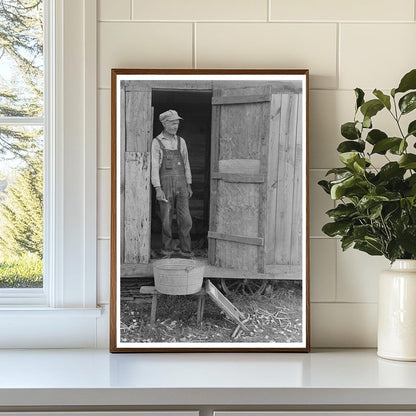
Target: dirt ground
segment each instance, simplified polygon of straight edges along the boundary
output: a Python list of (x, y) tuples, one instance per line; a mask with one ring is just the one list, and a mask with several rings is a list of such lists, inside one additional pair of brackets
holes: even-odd
[[(239, 332), (236, 337), (232, 337), (237, 326), (236, 322), (228, 318), (225, 313), (206, 295), (203, 319), (201, 324), (197, 326), (197, 315), (198, 295), (179, 296), (159, 295), (155, 326), (150, 324), (151, 295), (144, 295), (139, 293), (141, 285), (153, 285), (153, 280), (133, 279), (122, 280), (121, 293), (121, 338), (123, 342), (137, 342), (144, 343), (161, 342), (172, 343), (185, 342), (189, 343), (232, 342), (246, 343), (253, 342), (288, 343), (301, 342), (303, 326), (302, 319), (302, 282), (284, 280), (268, 282), (263, 294), (230, 293), (225, 296), (244, 314), (244, 322), (248, 330)], [(219, 282), (211, 281), (219, 287)]]

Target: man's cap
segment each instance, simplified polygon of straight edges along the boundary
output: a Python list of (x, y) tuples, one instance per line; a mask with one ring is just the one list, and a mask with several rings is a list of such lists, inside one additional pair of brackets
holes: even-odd
[(166, 121), (183, 120), (183, 118), (179, 116), (177, 112), (174, 110), (169, 110), (165, 112), (164, 112), (159, 115), (159, 119), (161, 123), (165, 122)]

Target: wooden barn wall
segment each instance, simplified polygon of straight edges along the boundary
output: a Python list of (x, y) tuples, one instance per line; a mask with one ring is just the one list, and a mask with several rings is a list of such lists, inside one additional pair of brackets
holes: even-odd
[[(249, 101), (255, 96), (270, 93), (270, 87), (258, 88), (232, 89), (220, 91), (222, 97), (241, 97), (241, 102), (237, 104), (223, 104), (216, 106), (219, 113), (214, 121), (218, 123), (217, 130), (214, 134), (218, 147), (213, 156), (218, 158), (217, 168), (221, 178), (214, 186), (214, 201), (212, 206), (215, 211), (215, 217), (211, 229), (218, 233), (230, 236), (240, 236), (244, 237), (241, 242), (235, 241), (225, 241), (218, 239), (215, 243), (215, 265), (222, 267), (227, 267), (258, 272), (264, 271), (264, 262), (262, 256), (264, 249), (263, 243), (256, 244), (246, 242), (250, 240), (261, 240), (264, 236), (265, 219), (260, 215), (265, 198), (263, 194), (263, 182), (252, 179), (248, 181), (243, 178), (239, 184), (238, 179), (239, 174), (242, 178), (252, 175), (260, 176), (262, 163), (267, 165), (267, 160), (263, 160), (262, 143), (267, 140), (270, 118), (270, 102), (244, 102), (245, 95)], [(228, 183), (225, 174), (233, 174), (233, 183)]]
[(125, 100), (121, 107), (121, 114), (123, 114), (123, 106), (125, 106), (125, 117), (122, 121), (121, 132), (121, 143), (120, 156), (124, 161), (121, 165), (121, 181), (120, 185), (121, 211), (121, 257), (124, 264), (132, 264), (147, 263), (150, 258), (150, 155), (149, 139), (152, 131), (151, 118), (151, 108), (150, 104), (151, 95), (150, 91), (125, 91), (124, 96)]
[(272, 99), (271, 134), (269, 146), (268, 226), (266, 236), (266, 265), (300, 265), (302, 257), (302, 136), (301, 122), (302, 118), (301, 108), (302, 100), (300, 94), (275, 94)]

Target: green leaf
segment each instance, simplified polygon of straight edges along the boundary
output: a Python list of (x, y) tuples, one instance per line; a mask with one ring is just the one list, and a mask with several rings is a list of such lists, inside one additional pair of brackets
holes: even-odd
[(318, 182), (318, 186), (319, 184), (324, 190), (327, 194), (330, 194), (330, 186), (329, 182), (325, 180), (322, 180)]
[(371, 226), (369, 225), (359, 225), (354, 227), (352, 234), (356, 241), (359, 240), (360, 240), (364, 241), (366, 236), (373, 233), (373, 230)]
[(383, 205), (380, 203), (374, 206), (370, 209), (370, 219), (374, 220), (380, 217), (382, 213)]
[(379, 249), (376, 245), (376, 247), (368, 242), (356, 242), (354, 246), (354, 248), (367, 253), (367, 254), (375, 256), (383, 254), (381, 250), (381, 246)]
[(350, 169), (346, 167), (341, 167), (343, 168), (335, 168), (331, 169), (326, 172), (326, 176), (330, 175), (331, 174), (342, 175), (342, 176), (346, 174), (351, 172), (351, 169)]
[(342, 182), (336, 184), (331, 187), (331, 198), (335, 200), (339, 199), (343, 196), (345, 195), (346, 190), (350, 188), (355, 186), (358, 182), (358, 178), (354, 177), (356, 176), (350, 176), (352, 177), (342, 180)]
[(405, 169), (400, 167), (399, 163), (395, 162), (390, 162), (381, 167), (381, 168), (378, 174), (378, 178), (379, 177), (381, 181), (389, 181), (391, 178), (396, 177), (402, 179), (406, 171)]
[(399, 147), (403, 139), (394, 137), (389, 137), (379, 141), (375, 144), (371, 153), (374, 154), (384, 154), (389, 150), (395, 146)]
[(372, 128), (372, 124), (371, 117), (367, 116), (364, 116), (362, 124), (364, 128)]
[(370, 131), (367, 136), (366, 141), (373, 145), (374, 145), (381, 140), (386, 138), (389, 136), (384, 132), (383, 131), (376, 129), (374, 129)]
[(353, 166), (354, 171), (360, 174), (362, 174), (365, 172), (366, 164), (366, 160), (361, 158), (354, 161)]
[(352, 167), (354, 162), (361, 157), (359, 155), (357, 152), (346, 152), (339, 155), (339, 157), (340, 161), (347, 166)]
[(398, 160), (399, 166), (406, 169), (416, 169), (416, 155), (414, 154), (409, 153), (404, 155)]
[(408, 145), (406, 140), (404, 139), (403, 139), (400, 144), (399, 149), (398, 155), (399, 153), (399, 155), (403, 154), (404, 150), (406, 150), (406, 149)]
[(358, 110), (364, 102), (364, 96), (365, 94), (363, 90), (359, 88), (355, 88), (356, 102), (356, 111), (358, 111)]
[(412, 69), (411, 71), (404, 75), (400, 82), (399, 87), (395, 89), (395, 93), (400, 92), (404, 93), (405, 92), (412, 89), (416, 89), (416, 69)]
[(391, 108), (391, 103), (390, 98), (389, 96), (384, 94), (381, 90), (374, 89), (373, 94), (381, 101), (385, 108), (386, 107), (389, 111)]
[(398, 241), (401, 247), (406, 251), (414, 255), (416, 254), (416, 229), (415, 225), (410, 227), (406, 228), (400, 236), (399, 235)]
[(386, 257), (391, 261), (393, 261), (397, 259), (398, 258), (402, 258), (403, 254), (398, 241), (397, 239), (393, 239), (388, 243), (387, 248), (387, 253)]
[(353, 151), (362, 152), (365, 150), (365, 142), (361, 140), (357, 141), (347, 141), (341, 142), (337, 148), (337, 151), (341, 153), (349, 152)]
[(373, 99), (366, 102), (360, 107), (361, 111), (365, 118), (370, 118), (376, 115), (379, 111), (383, 109), (384, 107), (383, 103), (381, 102), (377, 99)]
[(406, 139), (401, 139), (400, 143), (396, 144), (389, 149), (390, 153), (397, 155), (402, 155), (407, 148), (408, 146)]
[(343, 236), (341, 240), (341, 246), (343, 251), (347, 250), (349, 248), (353, 245), (354, 241), (354, 237), (350, 236), (346, 235), (348, 236)]
[(347, 139), (350, 140), (355, 140), (361, 137), (361, 134), (359, 130), (356, 126), (358, 124), (355, 122), (348, 122), (341, 125), (341, 135)]
[(402, 114), (406, 114), (412, 111), (416, 108), (416, 92), (411, 92), (403, 96), (399, 101), (399, 107)]
[(334, 236), (339, 235), (341, 236), (346, 235), (352, 224), (348, 221), (340, 221), (338, 222), (334, 222), (325, 224), (322, 228), (322, 231), (327, 235), (331, 237), (336, 237)]
[(330, 217), (336, 220), (343, 219), (347, 218), (353, 215), (357, 212), (355, 207), (354, 204), (348, 203), (350, 204), (340, 204), (335, 208), (327, 211), (326, 214)]
[(415, 120), (411, 122), (408, 127), (408, 135), (412, 135), (416, 137), (416, 120)]
[(389, 200), (387, 197), (379, 195), (364, 195), (361, 199), (357, 205), (357, 208), (362, 211), (365, 212), (366, 210), (371, 208), (383, 201), (387, 201)]

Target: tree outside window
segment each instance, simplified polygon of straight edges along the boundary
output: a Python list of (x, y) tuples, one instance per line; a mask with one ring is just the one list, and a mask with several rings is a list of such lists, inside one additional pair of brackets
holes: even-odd
[(0, 288), (28, 288), (43, 287), (43, 189), (44, 103), (43, 4), (42, 0), (0, 0)]

